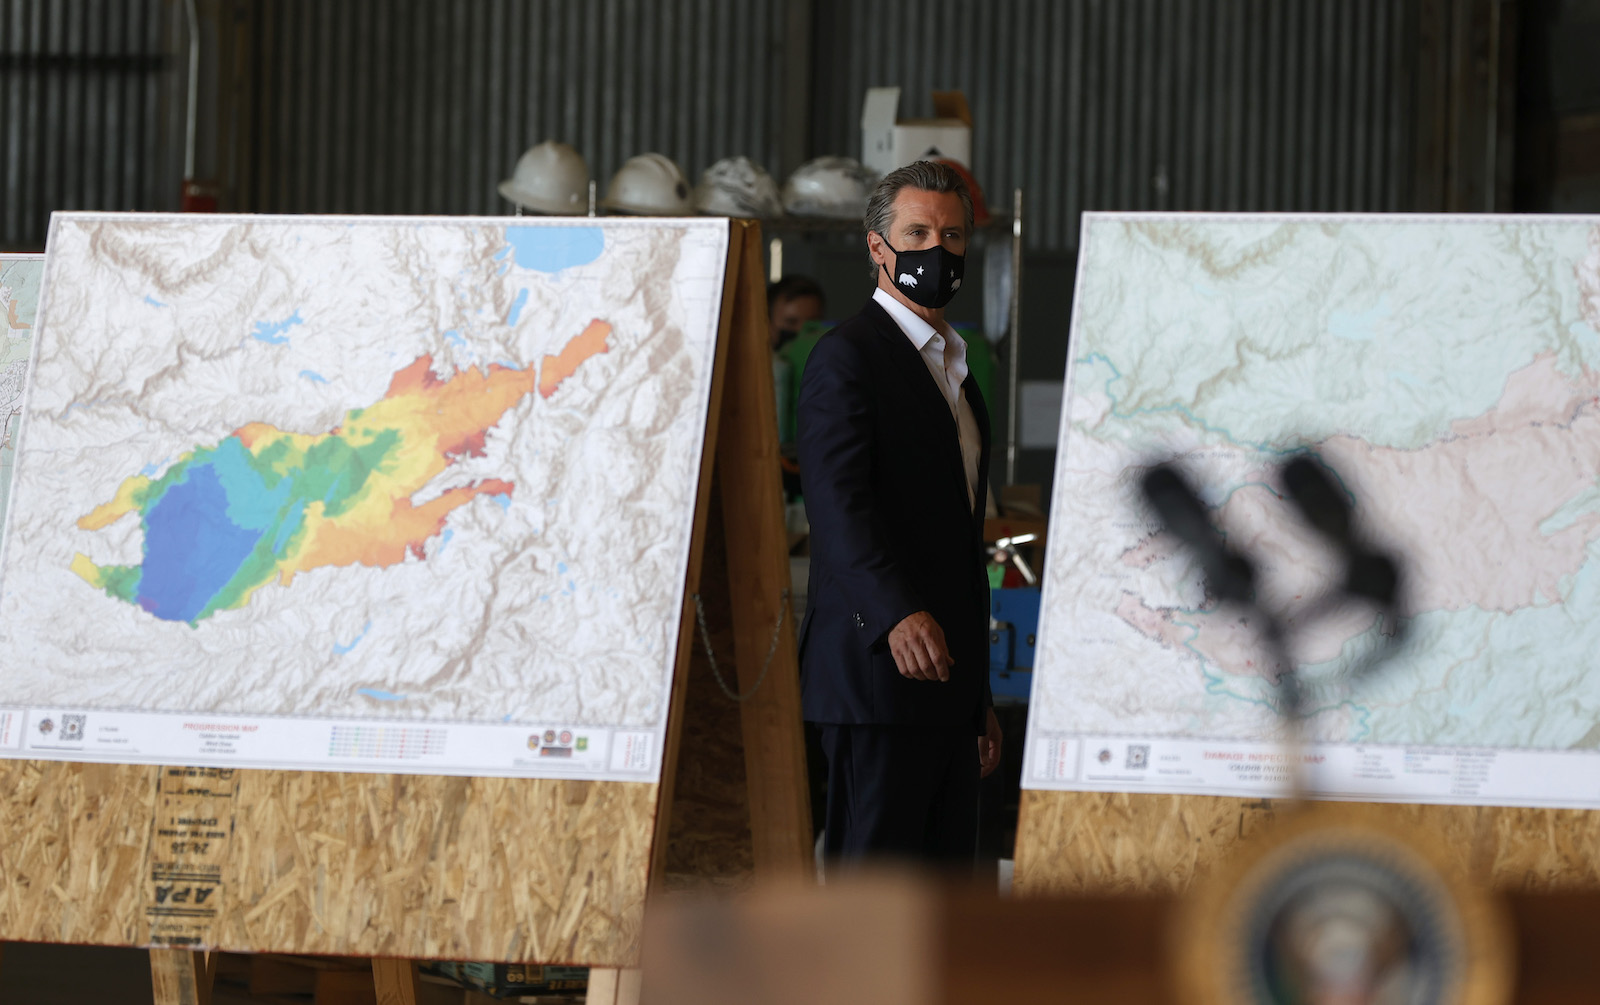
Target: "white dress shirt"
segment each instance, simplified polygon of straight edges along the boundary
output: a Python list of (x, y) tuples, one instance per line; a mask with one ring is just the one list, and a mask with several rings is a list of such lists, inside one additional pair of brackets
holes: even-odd
[(950, 408), (957, 427), (961, 455), (965, 472), (969, 508), (975, 507), (978, 467), (981, 451), (981, 436), (971, 406), (960, 389), (968, 374), (965, 342), (947, 323), (939, 331), (881, 287), (874, 291), (873, 299), (883, 307), (919, 353)]

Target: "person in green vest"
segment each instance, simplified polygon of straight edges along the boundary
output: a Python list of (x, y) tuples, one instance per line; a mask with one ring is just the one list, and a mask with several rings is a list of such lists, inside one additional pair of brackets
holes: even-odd
[(769, 328), (774, 384), (777, 395), (777, 412), (785, 497), (795, 497), (799, 491), (798, 468), (794, 460), (794, 407), (798, 376), (792, 372), (792, 363), (786, 352), (808, 325), (815, 325), (825, 312), (825, 299), (821, 286), (811, 277), (793, 274), (768, 285)]

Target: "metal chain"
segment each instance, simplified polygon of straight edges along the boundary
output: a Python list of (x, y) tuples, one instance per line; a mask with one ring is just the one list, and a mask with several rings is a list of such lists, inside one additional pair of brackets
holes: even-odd
[(743, 702), (754, 696), (764, 682), (772, 666), (781, 633), (781, 629), (790, 607), (791, 591), (786, 587), (781, 593), (778, 617), (773, 629), (768, 652), (759, 677), (747, 693), (739, 694), (729, 687), (721, 674), (706, 621), (701, 594), (696, 593), (691, 596), (695, 605), (697, 621), (704, 649), (717, 684), (726, 696), (736, 702)]

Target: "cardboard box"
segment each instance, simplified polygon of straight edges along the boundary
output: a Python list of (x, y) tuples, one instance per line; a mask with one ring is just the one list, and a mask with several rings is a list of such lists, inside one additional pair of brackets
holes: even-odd
[(897, 119), (900, 87), (869, 88), (864, 102), (861, 120), (863, 140), (861, 161), (865, 166), (882, 175), (896, 168), (927, 157), (947, 157), (971, 167), (971, 115), (964, 94), (959, 91), (932, 92), (936, 117), (929, 119)]

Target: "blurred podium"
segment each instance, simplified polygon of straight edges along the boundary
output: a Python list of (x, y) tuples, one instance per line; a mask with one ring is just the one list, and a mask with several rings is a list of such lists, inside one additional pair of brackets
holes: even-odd
[[(1215, 1000), (1183, 962), (1184, 948), (1212, 919), (1196, 916), (1194, 898), (1003, 897), (975, 886), (908, 874), (887, 873), (834, 881), (824, 887), (762, 886), (734, 899), (669, 900), (654, 905), (646, 923), (642, 1001), (648, 1005), (821, 1005), (852, 1002), (879, 1005), (956, 1005), (1055, 1002), (1151, 1005)], [(1465, 987), (1419, 999), (1440, 1004), (1494, 1001), (1548, 1005), (1600, 1001), (1600, 955), (1593, 947), (1593, 933), (1600, 930), (1600, 894), (1547, 894), (1504, 897), (1498, 908), (1505, 921), (1501, 959), (1511, 963), (1502, 986)], [(1354, 1005), (1420, 1000), (1377, 993), (1363, 996), (1291, 996), (1278, 1001)]]

